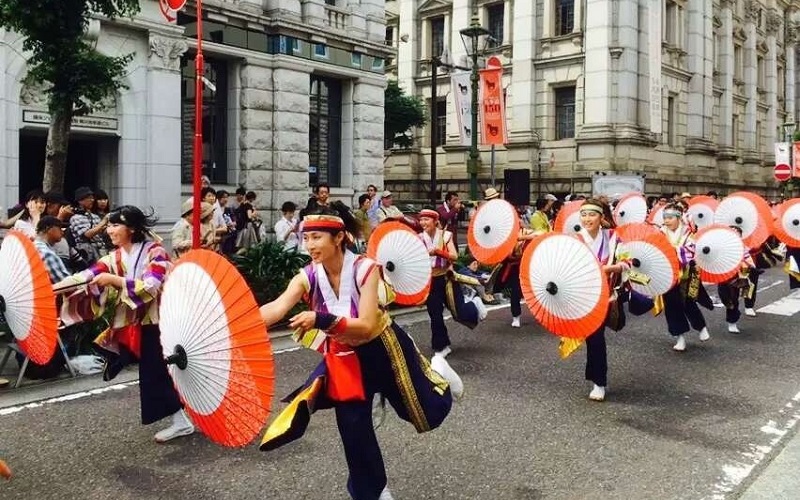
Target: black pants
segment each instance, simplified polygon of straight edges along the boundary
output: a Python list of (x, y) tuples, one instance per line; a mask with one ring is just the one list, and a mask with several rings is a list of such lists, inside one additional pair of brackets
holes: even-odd
[(139, 361), (139, 379), (141, 407), (141, 418), (144, 425), (151, 424), (175, 413), (183, 407), (179, 397), (175, 389), (164, 359), (160, 338), (160, 331), (157, 325), (142, 326), (141, 339), (141, 357)]
[(431, 326), (431, 343), (433, 351), (440, 351), (449, 346), (451, 342), (450, 341), (447, 328), (443, 317), (445, 308), (446, 294), (446, 276), (438, 276), (432, 278), (430, 290), (426, 303), (427, 311), (429, 315)]
[(607, 386), (607, 374), (608, 370), (607, 359), (607, 351), (605, 337), (605, 325), (601, 328), (587, 338), (586, 337), (587, 359), (585, 373), (585, 378), (597, 385), (603, 387)]
[(741, 314), (739, 306), (740, 289), (729, 285), (730, 284), (720, 284), (718, 287), (718, 294), (721, 301), (725, 306), (726, 312), (726, 321), (729, 323), (736, 323), (739, 321)]
[(685, 334), (692, 328), (699, 332), (706, 327), (706, 323), (702, 313), (696, 301), (682, 295), (680, 284), (674, 287), (663, 295), (664, 305), (664, 313), (668, 328), (670, 334), (674, 336)]
[(519, 276), (519, 267), (517, 266), (510, 274), (506, 283), (510, 291), (510, 309), (513, 317), (519, 317), (521, 314), (521, 306), (520, 302), (522, 298), (522, 294)]
[(755, 307), (755, 303), (757, 298), (758, 284), (760, 275), (763, 271), (759, 269), (752, 269), (749, 275), (749, 279), (753, 286), (752, 296), (750, 297), (745, 296), (744, 303), (745, 308), (751, 309)]

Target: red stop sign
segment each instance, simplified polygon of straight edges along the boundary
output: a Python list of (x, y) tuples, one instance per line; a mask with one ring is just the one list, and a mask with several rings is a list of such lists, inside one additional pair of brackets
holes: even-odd
[(184, 6), (186, 2), (186, 0), (167, 0), (167, 4), (169, 8), (176, 11), (181, 10)]
[(777, 181), (782, 182), (787, 181), (792, 178), (792, 173), (791, 166), (787, 164), (779, 164), (774, 167), (774, 177)]

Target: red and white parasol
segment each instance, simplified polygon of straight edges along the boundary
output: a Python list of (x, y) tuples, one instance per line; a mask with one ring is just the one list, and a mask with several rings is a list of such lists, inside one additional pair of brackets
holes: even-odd
[(492, 199), (482, 204), (469, 224), (468, 233), (468, 243), (470, 251), (475, 259), (484, 264), (491, 265), (499, 263), (511, 255), (518, 241), (520, 225), (519, 217), (514, 206), (504, 200), (498, 199)]
[(728, 226), (738, 226), (742, 231), (742, 238), (748, 247), (754, 249), (763, 245), (772, 233), (773, 222), (774, 218), (767, 202), (759, 196), (748, 192), (738, 192), (732, 194), (721, 201), (716, 209), (714, 220), (715, 224), (722, 224)]
[(648, 278), (646, 282), (640, 282), (633, 279), (629, 280), (634, 290), (648, 297), (656, 297), (669, 291), (677, 282), (679, 278), (680, 268), (676, 251), (667, 238), (662, 232), (656, 233), (648, 233), (632, 239), (624, 240), (624, 245), (631, 258), (632, 266), (631, 271), (643, 275)]
[(13, 230), (8, 232), (0, 248), (0, 317), (0, 322), (5, 321), (19, 345), (32, 362), (38, 364), (47, 364), (56, 351), (59, 319), (55, 295), (49, 273), (35, 246), (24, 233)]
[(619, 226), (631, 223), (642, 223), (646, 221), (647, 217), (647, 201), (640, 193), (629, 193), (621, 198), (615, 207), (614, 214), (615, 223)]
[(577, 339), (584, 339), (599, 329), (605, 321), (609, 303), (609, 288), (607, 279), (591, 249), (580, 239), (565, 234), (549, 233), (531, 241), (523, 254), (520, 270), (520, 280), (524, 298), (534, 317), (550, 332), (559, 336)]
[(384, 278), (395, 292), (395, 302), (402, 305), (415, 305), (420, 304), (426, 300), (430, 289), (431, 273), (431, 258), (420, 236), (403, 223), (395, 221), (389, 221), (378, 225), (370, 236), (366, 255), (382, 265)]
[(269, 417), (274, 381), (273, 357), (269, 337), (254, 296), (241, 275), (228, 260), (216, 253), (206, 250), (192, 250), (184, 255), (166, 280), (159, 309), (162, 347), (174, 384), (192, 420), (212, 441), (226, 446), (239, 447), (247, 445), (258, 435)]
[(567, 234), (577, 234), (582, 228), (580, 220), (580, 208), (585, 201), (579, 200), (565, 203), (559, 211), (554, 222), (553, 232)]
[(714, 223), (714, 215), (719, 203), (717, 200), (709, 196), (701, 195), (690, 198), (688, 203), (689, 207), (687, 212), (691, 219), (691, 221), (699, 230)]
[(649, 235), (658, 234), (663, 234), (655, 226), (642, 222), (640, 223), (631, 223), (620, 226), (614, 229), (614, 231), (621, 241), (625, 242), (638, 239), (642, 239)]
[(661, 206), (653, 209), (649, 214), (647, 218), (647, 222), (653, 225), (660, 226), (664, 224), (663, 214), (665, 206)]
[(800, 197), (786, 201), (780, 205), (774, 227), (774, 234), (780, 241), (791, 247), (800, 247)]
[(705, 282), (718, 284), (729, 280), (738, 274), (744, 256), (745, 250), (744, 243), (736, 231), (725, 225), (714, 224), (698, 231), (695, 240), (696, 249), (695, 254), (695, 262), (700, 274), (700, 279)]

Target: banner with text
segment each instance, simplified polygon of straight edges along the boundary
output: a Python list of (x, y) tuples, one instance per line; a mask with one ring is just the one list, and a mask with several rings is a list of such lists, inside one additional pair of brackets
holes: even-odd
[(649, 92), (650, 114), (650, 131), (657, 134), (662, 133), (662, 109), (663, 105), (662, 98), (662, 12), (661, 3), (654, 0), (650, 0), (648, 11), (648, 49), (649, 71)]
[(481, 131), (481, 143), (485, 145), (502, 145), (508, 142), (505, 114), (505, 106), (503, 97), (502, 78), (503, 70), (501, 65), (480, 70), (480, 109)]
[(470, 73), (465, 71), (451, 73), (451, 79), (452, 93), (454, 97), (455, 103), (456, 114), (458, 125), (460, 141), (460, 145), (465, 146), (471, 145), (472, 124), (471, 101), (471, 90)]

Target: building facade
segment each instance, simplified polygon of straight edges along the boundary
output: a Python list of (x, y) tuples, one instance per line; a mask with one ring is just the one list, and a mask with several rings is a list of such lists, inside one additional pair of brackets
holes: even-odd
[[(490, 0), (388, 0), (387, 5), (387, 44), (397, 48), (397, 57), (387, 64), (387, 76), (397, 79), (406, 92), (422, 97), (431, 107), (431, 57), (445, 54), (446, 61), (461, 67), (468, 63), (459, 30), (468, 26), (474, 11), (491, 36), (482, 56), (498, 56), (503, 64), (508, 144), (495, 150), (498, 184), (503, 182), (502, 168), (531, 169), (531, 192), (590, 193), (592, 176), (597, 172), (645, 175), (647, 193), (719, 190), (727, 193), (744, 187), (772, 195), (779, 187), (772, 177), (775, 146), (800, 118), (797, 102), (800, 91), (797, 44), (800, 40), (800, 4), (793, 0)], [(441, 139), (436, 148), (440, 189), (467, 192), (467, 148), (461, 145), (448, 71), (440, 70), (436, 80), (440, 120), (418, 131), (414, 150), (386, 150), (386, 186), (411, 198), (426, 198), (431, 156), (430, 127), (437, 126)], [(481, 147), (480, 185), (489, 185), (491, 155), (488, 147)]]
[[(350, 202), (354, 194), (363, 192), (368, 184), (382, 185), (384, 62), (393, 52), (385, 43), (385, 0), (222, 0), (204, 2), (204, 47), (206, 84), (203, 99), (204, 170), (215, 187), (232, 190), (241, 185), (258, 193), (257, 203), (271, 217), (285, 200), (305, 204), (312, 186), (321, 181), (332, 185), (332, 196)], [(108, 190), (113, 203), (153, 207), (166, 225), (178, 219), (182, 198), (190, 193), (194, 115), (196, 13), (192, 1), (171, 24), (164, 19), (155, 0), (141, 0), (141, 13), (132, 19), (95, 19), (86, 34), (100, 52), (111, 55), (135, 54), (125, 80), (126, 88), (101, 111), (73, 122), (65, 194), (69, 195), (76, 186), (89, 185)], [(0, 203), (4, 208), (15, 204), (28, 190), (41, 186), (45, 139), (49, 118), (43, 89), (25, 87), (26, 57), (19, 34), (0, 31)]]

